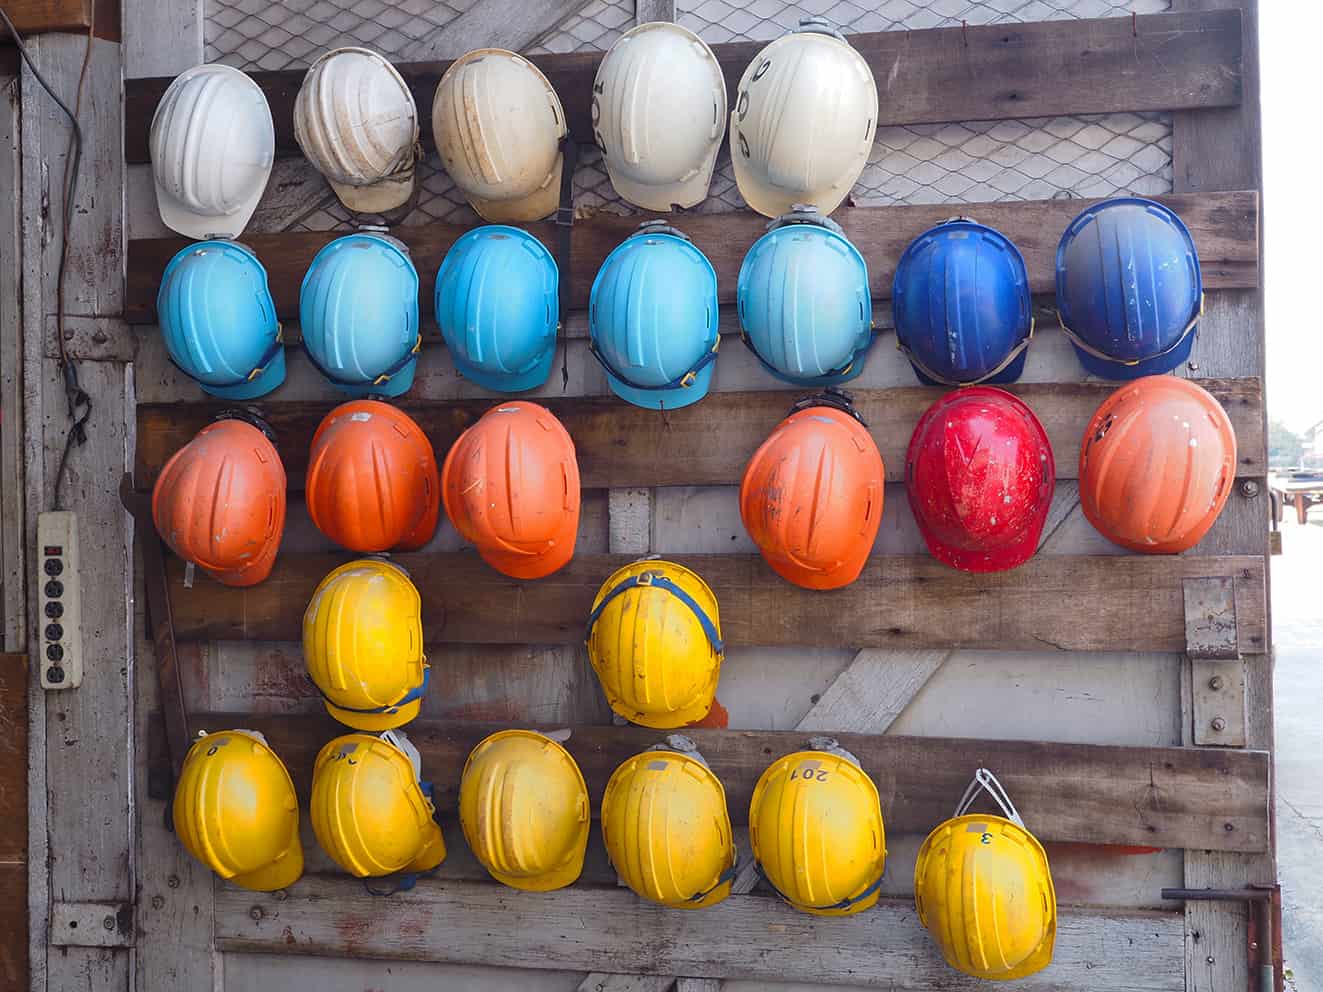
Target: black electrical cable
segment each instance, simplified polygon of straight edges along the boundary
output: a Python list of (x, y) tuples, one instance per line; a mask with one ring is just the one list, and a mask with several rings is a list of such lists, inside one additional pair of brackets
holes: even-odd
[[(76, 111), (71, 111), (43, 76), (32, 59), (19, 33), (4, 8), (0, 6), (0, 19), (34, 78), (69, 120), (72, 127), (64, 174), (64, 206), (56, 285), (56, 334), (68, 413), (71, 421), (56, 473), (53, 495), (54, 509), (61, 509), (61, 493), (72, 448), (87, 443), (86, 425), (92, 412), (91, 398), (79, 383), (77, 366), (67, 353), (65, 342), (64, 313), (64, 283), (67, 264), (70, 229), (82, 155), (83, 138)], [(80, 108), (83, 89), (91, 54), (93, 25), (89, 24), (87, 45), (77, 85), (76, 108)]]

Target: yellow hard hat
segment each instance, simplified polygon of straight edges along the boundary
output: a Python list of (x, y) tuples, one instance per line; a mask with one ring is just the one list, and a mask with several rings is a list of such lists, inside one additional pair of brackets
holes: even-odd
[(634, 723), (651, 728), (674, 729), (707, 716), (715, 697), (724, 652), (716, 597), (700, 576), (680, 564), (649, 558), (617, 569), (598, 590), (588, 621), (587, 643), (589, 656), (613, 712)]
[(310, 678), (323, 697), (327, 711), (341, 723), (360, 730), (379, 731), (399, 727), (417, 717), (428, 678), (428, 667), (424, 656), (420, 596), (405, 570), (385, 560), (365, 558), (340, 566), (328, 574), (316, 588), (302, 621), (304, 655)]
[(223, 878), (252, 891), (272, 891), (292, 885), (303, 873), (303, 854), (298, 831), (298, 801), (289, 772), (259, 732), (236, 730), (205, 734), (191, 746), (185, 758), (173, 800), (173, 821), (176, 834), (189, 853)]
[(460, 785), (460, 822), (467, 842), (480, 863), (495, 879), (516, 889), (547, 892), (573, 883), (581, 873), (592, 815), (586, 784), (574, 759), (559, 743), (544, 735), (525, 729), (494, 733), (475, 746), (466, 763)]
[[(388, 731), (382, 734), (352, 733), (333, 739), (320, 750), (314, 768), (310, 812), (314, 835), (331, 859), (351, 874), (361, 878), (425, 872), (436, 868), (446, 857), (445, 843), (434, 815), (430, 783), (422, 782), (420, 755), (402, 731)], [(399, 887), (412, 887), (409, 879)]]
[[(1039, 972), (1051, 962), (1056, 928), (1055, 894), (1046, 854), (1037, 840), (1029, 833), (994, 774), (980, 768), (952, 817), (928, 835), (918, 854), (915, 869), (915, 900), (920, 921), (930, 932), (951, 968), (980, 979), (1017, 979)], [(986, 789), (1007, 816), (966, 813), (976, 796)]]
[(602, 833), (609, 859), (623, 881), (639, 896), (673, 908), (702, 908), (719, 902), (729, 896), (736, 866), (736, 851), (723, 786), (689, 739), (672, 734), (665, 743), (626, 760), (615, 770), (606, 787), (601, 808)]
[(773, 763), (760, 777), (752, 797), (749, 820), (751, 846), (758, 870), (783, 900), (796, 909), (822, 916), (847, 916), (871, 907), (877, 900), (886, 858), (885, 832), (877, 787), (852, 755), (827, 738), (813, 738), (808, 749), (791, 754)]

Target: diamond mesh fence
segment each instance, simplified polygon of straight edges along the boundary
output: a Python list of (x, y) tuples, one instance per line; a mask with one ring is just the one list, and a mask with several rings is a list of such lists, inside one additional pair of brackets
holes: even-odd
[[(857, 204), (910, 204), (1040, 199), (1060, 196), (1155, 195), (1172, 189), (1171, 121), (1166, 114), (1112, 114), (1009, 121), (879, 127), (871, 156), (851, 195)], [(207, 58), (247, 69), (286, 69), (304, 67), (327, 48), (351, 44), (367, 46), (394, 58), (480, 0), (208, 0), (206, 23)], [(747, 0), (680, 0), (676, 20), (710, 42), (767, 41), (796, 26), (802, 16), (823, 16), (850, 33), (994, 23), (1117, 16), (1166, 10), (1170, 0), (886, 0), (870, 3), (863, 0)], [(635, 0), (592, 0), (527, 51), (543, 53), (607, 48), (635, 22)], [(419, 202), (404, 224), (473, 223), (478, 219), (432, 154), (419, 166)], [(584, 147), (575, 178), (575, 206), (627, 214), (637, 211), (614, 193), (596, 148)], [(353, 227), (352, 217), (329, 192), (292, 223), (292, 229), (326, 231)], [(724, 148), (707, 199), (696, 212), (726, 212), (744, 207)]]

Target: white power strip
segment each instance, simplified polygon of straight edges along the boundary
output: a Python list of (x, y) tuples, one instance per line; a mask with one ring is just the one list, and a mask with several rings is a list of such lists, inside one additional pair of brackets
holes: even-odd
[(81, 684), (83, 672), (83, 651), (81, 621), (81, 587), (76, 514), (70, 511), (51, 511), (39, 514), (37, 540), (39, 650), (42, 688), (52, 690), (76, 688)]

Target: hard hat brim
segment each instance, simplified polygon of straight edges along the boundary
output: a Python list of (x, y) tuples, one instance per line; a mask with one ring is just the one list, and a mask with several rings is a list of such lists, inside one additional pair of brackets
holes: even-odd
[(623, 199), (637, 206), (656, 212), (671, 212), (675, 207), (686, 208), (699, 204), (707, 197), (713, 175), (715, 160), (721, 145), (720, 140), (713, 144), (704, 161), (694, 176), (680, 183), (653, 185), (638, 182), (623, 175), (604, 158), (605, 167), (612, 186)]
[(294, 834), (292, 847), (278, 860), (253, 872), (232, 877), (230, 881), (239, 886), (249, 890), (267, 892), (287, 888), (299, 879), (303, 873), (304, 859), (301, 842), (297, 834)]
[[(995, 376), (980, 381), (978, 385), (1004, 385), (1018, 381), (1022, 374), (1029, 350), (1025, 349), (1003, 370)], [(950, 389), (950, 384), (937, 382), (922, 371), (918, 366), (911, 362), (911, 366), (917, 379), (921, 384)]]
[(541, 187), (526, 197), (514, 199), (490, 200), (467, 196), (471, 205), (483, 220), (498, 223), (518, 223), (542, 220), (555, 213), (559, 205), (564, 155), (558, 151), (550, 179)]
[(566, 864), (541, 875), (531, 876), (515, 876), (488, 869), (489, 874), (497, 881), (512, 888), (525, 891), (543, 892), (559, 889), (573, 884), (579, 877), (582, 872), (588, 837), (588, 825), (584, 824), (574, 852)]
[(1071, 343), (1083, 366), (1090, 374), (1114, 381), (1129, 381), (1147, 376), (1168, 373), (1187, 362), (1191, 353), (1197, 331), (1191, 331), (1179, 345), (1166, 354), (1132, 365), (1103, 360), (1084, 351)]
[(271, 573), (278, 553), (281, 535), (277, 534), (266, 549), (257, 556), (238, 568), (222, 570), (203, 569), (208, 575), (221, 584), (233, 587), (248, 587), (264, 581)]
[(485, 389), (496, 392), (511, 394), (525, 392), (538, 388), (546, 382), (550, 374), (556, 351), (554, 340), (552, 345), (531, 369), (526, 372), (514, 374), (495, 373), (476, 368), (460, 359), (452, 351), (452, 359), (458, 371), (466, 378)]
[(268, 164), (265, 177), (260, 187), (242, 202), (235, 212), (222, 216), (198, 214), (183, 207), (163, 188), (159, 180), (154, 179), (158, 209), (162, 220), (168, 228), (191, 239), (200, 241), (218, 237), (234, 239), (239, 237), (252, 217), (265, 191), (270, 176), (271, 168)]
[(817, 590), (829, 590), (841, 588), (850, 584), (857, 579), (872, 549), (871, 545), (833, 569), (825, 571), (815, 571), (796, 566), (792, 563), (779, 560), (774, 560), (764, 555), (764, 559), (770, 568), (780, 577), (793, 584), (802, 588)]
[(480, 556), (490, 566), (503, 574), (513, 578), (527, 580), (543, 578), (557, 571), (569, 562), (573, 556), (577, 535), (577, 531), (559, 540), (548, 552), (537, 556), (506, 554), (479, 549)]
[(327, 712), (340, 723), (357, 730), (372, 732), (378, 732), (397, 728), (412, 721), (419, 715), (422, 699), (415, 699), (399, 707), (396, 713), (359, 713), (341, 709), (329, 701), (323, 701)]
[(355, 213), (379, 214), (398, 208), (407, 202), (413, 194), (415, 186), (415, 170), (411, 167), (405, 175), (388, 177), (369, 185), (353, 185), (338, 182), (327, 177), (327, 183), (346, 208)]
[(745, 202), (756, 212), (773, 219), (789, 212), (795, 204), (813, 205), (822, 216), (830, 215), (844, 200), (857, 180), (858, 174), (834, 196), (829, 195), (814, 197), (805, 192), (796, 192), (773, 186), (754, 176), (744, 163), (734, 140), (736, 123), (732, 114), (730, 132), (732, 139), (732, 149), (731, 160), (738, 190)]
[(1027, 562), (1036, 551), (1042, 527), (1041, 523), (1024, 536), (1015, 542), (992, 551), (969, 551), (946, 546), (932, 536), (921, 522), (919, 528), (930, 554), (942, 563), (959, 570), (974, 573), (986, 573), (1011, 570)]
[(232, 400), (246, 400), (258, 398), (273, 391), (283, 384), (286, 377), (286, 355), (282, 348), (263, 371), (251, 380), (231, 386), (215, 386), (204, 383), (198, 383), (203, 391), (210, 395)]
[(353, 398), (359, 399), (380, 397), (395, 398), (407, 392), (413, 386), (417, 364), (416, 358), (389, 380), (379, 386), (369, 382), (358, 385), (350, 385), (334, 384), (339, 391)]
[(642, 390), (626, 385), (608, 372), (607, 377), (609, 386), (614, 394), (629, 403), (646, 409), (661, 410), (675, 410), (694, 404), (706, 396), (710, 388), (715, 363), (710, 363), (696, 374), (694, 381), (689, 387), (678, 387), (668, 390)]

